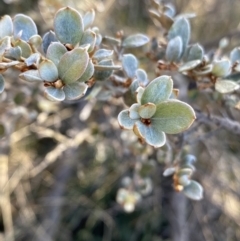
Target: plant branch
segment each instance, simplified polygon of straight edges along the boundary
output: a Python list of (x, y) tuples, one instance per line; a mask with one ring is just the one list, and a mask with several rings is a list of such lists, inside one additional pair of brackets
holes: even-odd
[(239, 122), (229, 119), (225, 117), (215, 116), (217, 115), (212, 115), (200, 112), (195, 110), (197, 119), (198, 122), (201, 123), (208, 125), (210, 125), (214, 124), (219, 127), (221, 127), (235, 134), (240, 135), (240, 126)]

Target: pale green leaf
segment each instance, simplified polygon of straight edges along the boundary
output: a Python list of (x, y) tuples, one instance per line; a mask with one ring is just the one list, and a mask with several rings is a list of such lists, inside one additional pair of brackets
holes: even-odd
[(186, 61), (187, 62), (195, 60), (202, 60), (203, 58), (204, 51), (202, 47), (203, 46), (198, 45), (200, 44), (195, 44), (191, 46), (189, 47), (191, 48), (189, 48), (187, 56)]
[(138, 82), (139, 85), (145, 87), (148, 83), (149, 82), (147, 74), (143, 69), (137, 69), (136, 74), (136, 75)]
[(139, 108), (138, 112), (140, 116), (144, 119), (149, 119), (155, 114), (156, 110), (156, 105), (152, 103), (149, 103), (145, 104), (140, 107)]
[(195, 181), (191, 181), (189, 185), (185, 186), (183, 190), (184, 194), (189, 198), (195, 200), (201, 200), (203, 197), (203, 189), (201, 185), (197, 182)]
[(136, 103), (132, 105), (131, 106), (129, 109), (129, 117), (132, 119), (137, 120), (135, 119), (140, 119), (140, 117), (138, 111), (140, 106), (141, 105)]
[(20, 79), (30, 82), (43, 82), (43, 79), (40, 77), (39, 72), (38, 70), (29, 70), (27, 71), (26, 71), (20, 74), (19, 77)]
[(118, 121), (121, 128), (130, 130), (133, 129), (134, 124), (136, 120), (131, 119), (129, 116), (129, 110), (124, 110), (120, 112), (118, 116)]
[(58, 70), (55, 64), (50, 60), (46, 59), (47, 60), (42, 61), (39, 66), (39, 72), (40, 76), (44, 81), (49, 82), (53, 82), (57, 80), (58, 80)]
[(152, 81), (146, 88), (143, 93), (141, 100), (141, 104), (143, 105), (149, 102), (153, 103), (156, 105), (157, 105), (161, 102), (167, 100), (170, 96), (172, 92), (173, 84), (173, 82), (170, 76), (160, 76)]
[(67, 51), (66, 47), (62, 44), (58, 42), (52, 42), (49, 46), (47, 50), (46, 57), (52, 61), (57, 67), (61, 58)]
[(161, 131), (160, 131), (153, 126), (151, 125), (147, 125), (143, 124), (140, 120), (138, 122), (137, 120), (133, 128), (134, 133), (141, 139), (142, 139), (148, 144), (156, 148), (163, 146), (165, 144), (166, 140), (165, 134)]
[(239, 89), (239, 84), (236, 83), (236, 82), (229, 80), (217, 80), (215, 84), (215, 89), (219, 92), (223, 94), (225, 94), (230, 93), (238, 89)]
[(84, 27), (85, 30), (91, 26), (94, 20), (95, 16), (95, 11), (92, 9), (86, 13), (83, 17), (83, 21)]
[(230, 59), (232, 64), (234, 64), (236, 62), (240, 62), (240, 48), (238, 47), (237, 47), (233, 49), (230, 54)]
[(59, 76), (62, 81), (66, 84), (68, 84), (72, 83), (76, 81), (82, 76), (86, 69), (89, 61), (89, 56), (86, 50), (86, 49), (81, 48), (77, 48), (64, 54), (60, 60), (58, 67)]
[(123, 47), (128, 48), (133, 48), (142, 46), (149, 42), (149, 38), (145, 35), (141, 34), (133, 34), (135, 35), (131, 35), (124, 39), (123, 43), (122, 44)]
[(126, 75), (130, 78), (131, 78), (135, 77), (137, 68), (138, 68), (138, 62), (135, 56), (131, 54), (124, 54), (122, 59), (122, 63), (123, 69)]
[(11, 17), (9, 15), (5, 15), (0, 18), (0, 39), (1, 39), (7, 36), (11, 36), (13, 33), (13, 25)]
[(168, 134), (176, 134), (182, 132), (190, 127), (196, 117), (195, 118), (195, 113), (191, 106), (183, 102), (176, 100), (167, 100), (157, 105), (157, 108), (155, 113), (153, 117), (151, 118), (152, 124), (154, 127)]
[(69, 84), (64, 86), (63, 89), (63, 90), (65, 94), (66, 99), (69, 100), (75, 100), (80, 98), (84, 96), (88, 88), (88, 86), (84, 83), (74, 82), (76, 83)]
[(200, 60), (192, 60), (194, 61), (190, 61), (186, 63), (185, 63), (178, 68), (179, 72), (182, 72), (189, 71), (195, 68), (200, 65), (202, 61)]
[(28, 41), (31, 36), (36, 35), (37, 35), (37, 29), (36, 25), (32, 19), (30, 17), (23, 14), (17, 14), (13, 19), (13, 26), (14, 36), (17, 38), (20, 32), (20, 38), (25, 41)]
[(170, 40), (167, 46), (166, 53), (166, 57), (167, 61), (172, 62), (177, 61), (179, 60), (183, 50), (182, 41), (181, 37), (178, 36)]
[(168, 39), (170, 40), (178, 36), (181, 37), (182, 41), (182, 53), (184, 53), (187, 47), (190, 37), (190, 31), (191, 33), (189, 21), (185, 18), (181, 17), (181, 18), (176, 19), (170, 29), (168, 33)]
[(76, 81), (81, 82), (85, 82), (89, 80), (93, 75), (94, 71), (94, 66), (91, 59), (89, 59), (89, 62), (85, 71), (81, 77)]
[(80, 44), (83, 45), (88, 44), (90, 45), (88, 49), (88, 52), (92, 52), (94, 50), (96, 42), (96, 35), (93, 31), (89, 30), (85, 30), (87, 31), (84, 31)]
[(46, 98), (52, 101), (63, 101), (65, 98), (65, 94), (63, 90), (64, 89), (58, 89), (51, 86), (50, 86), (45, 89), (45, 93), (44, 93)]
[(104, 49), (100, 49), (98, 50), (93, 54), (92, 58), (98, 62), (102, 60), (107, 58), (111, 58), (113, 54), (113, 50)]
[(32, 50), (29, 44), (25, 41), (21, 39), (17, 40), (14, 44), (14, 47), (19, 46), (21, 49), (22, 53), (22, 57), (27, 58), (32, 54)]
[(224, 77), (228, 75), (229, 73), (230, 75), (231, 69), (231, 64), (229, 60), (227, 59), (223, 60), (216, 60), (213, 62), (213, 66), (212, 73), (213, 74), (218, 77)]
[(68, 43), (69, 44), (75, 45), (80, 42), (81, 39), (83, 34), (83, 24), (81, 16), (75, 9), (68, 7), (59, 10), (56, 14), (54, 20), (54, 30), (56, 35), (60, 42), (64, 43), (64, 44)]
[(45, 34), (44, 35), (42, 41), (42, 47), (45, 54), (47, 53), (47, 50), (49, 46), (52, 42), (58, 42), (58, 41), (54, 32), (52, 31), (50, 31)]

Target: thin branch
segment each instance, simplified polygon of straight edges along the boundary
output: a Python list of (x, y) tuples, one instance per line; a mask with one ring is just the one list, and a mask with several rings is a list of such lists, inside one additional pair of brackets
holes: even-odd
[(236, 121), (231, 120), (225, 117), (222, 117), (214, 115), (208, 115), (208, 114), (197, 111), (196, 112), (197, 121), (204, 124), (209, 125), (215, 124), (216, 126), (221, 127), (237, 135), (240, 135), (240, 123)]

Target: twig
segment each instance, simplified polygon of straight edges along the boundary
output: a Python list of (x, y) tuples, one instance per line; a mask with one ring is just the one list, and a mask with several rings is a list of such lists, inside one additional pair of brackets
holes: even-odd
[(210, 115), (200, 112), (196, 111), (197, 122), (201, 123), (209, 125), (214, 124), (219, 127), (225, 128), (227, 130), (235, 134), (240, 135), (240, 126), (239, 122), (231, 120), (225, 117), (224, 118), (219, 116), (214, 115)]

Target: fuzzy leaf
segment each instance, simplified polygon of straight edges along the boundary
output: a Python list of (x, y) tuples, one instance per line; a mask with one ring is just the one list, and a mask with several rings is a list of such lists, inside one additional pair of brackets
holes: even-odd
[(139, 119), (140, 119), (140, 117), (138, 111), (140, 106), (141, 105), (136, 103), (132, 105), (131, 106), (129, 109), (129, 117), (134, 120)]
[(166, 101), (161, 103), (157, 105), (157, 108), (155, 113), (153, 117), (151, 119), (153, 127), (154, 126), (158, 129), (168, 134), (176, 134), (182, 132), (190, 127), (196, 117), (194, 111), (191, 106), (183, 102), (176, 100), (168, 100)]
[(238, 61), (239, 63), (240, 61), (240, 48), (238, 47), (236, 48), (235, 48), (231, 51), (230, 56), (231, 63), (233, 64)]
[(12, 47), (6, 50), (4, 56), (11, 59), (16, 60), (20, 60), (22, 53), (21, 49), (18, 45), (17, 47)]
[(32, 51), (30, 45), (25, 41), (21, 39), (17, 40), (14, 44), (14, 47), (19, 46), (21, 49), (22, 53), (22, 57), (27, 58), (32, 54)]
[(144, 87), (148, 84), (149, 80), (148, 81), (147, 73), (142, 69), (138, 69), (137, 68), (136, 75), (139, 85)]
[(198, 44), (195, 44), (191, 46), (188, 52), (187, 58), (186, 61), (187, 62), (195, 60), (202, 60), (204, 52), (202, 47)]
[(229, 75), (231, 70), (230, 67), (231, 69), (231, 64), (229, 60), (221, 60), (217, 61), (217, 59), (213, 64), (212, 74), (213, 74), (218, 77), (224, 77), (228, 75), (228, 73)]
[(216, 81), (215, 85), (215, 89), (219, 92), (223, 94), (231, 93), (232, 92), (238, 89), (239, 89), (239, 84), (236, 83), (236, 82), (229, 80), (220, 80)]
[(5, 82), (3, 77), (0, 73), (0, 92), (1, 94), (4, 90), (5, 86)]
[(46, 59), (47, 60), (42, 61), (39, 66), (39, 73), (41, 78), (45, 81), (49, 82), (53, 82), (57, 80), (58, 78), (58, 70), (55, 64), (50, 60)]
[(84, 30), (85, 28), (85, 30), (91, 26), (95, 18), (95, 11), (92, 9), (86, 13), (83, 18)]
[(184, 53), (187, 47), (190, 37), (190, 26), (189, 21), (185, 18), (179, 18), (175, 20), (175, 21), (171, 27), (168, 33), (168, 39), (170, 40), (178, 36), (180, 36), (182, 40), (182, 53)]
[(112, 57), (113, 53), (113, 50), (104, 49), (101, 49), (97, 50), (94, 54), (92, 58), (98, 62), (104, 59)]
[(124, 110), (120, 112), (118, 116), (118, 121), (121, 128), (129, 130), (133, 129), (133, 127), (135, 123), (136, 120), (132, 120), (129, 116), (129, 112), (128, 110)]
[(5, 15), (0, 18), (0, 39), (4, 38), (6, 36), (11, 36), (13, 33), (13, 25), (11, 17), (9, 15)]
[(133, 128), (134, 133), (141, 139), (145, 140), (148, 144), (156, 148), (163, 146), (165, 144), (166, 140), (165, 134), (161, 131), (160, 131), (153, 126), (151, 125), (148, 126), (144, 124), (140, 121), (136, 121), (136, 122)]
[(65, 94), (63, 90), (64, 89), (58, 89), (51, 86), (49, 88), (48, 86), (45, 90), (45, 94), (46, 98), (47, 98), (52, 101), (63, 101), (65, 98)]
[(94, 49), (96, 41), (96, 35), (93, 31), (89, 30), (86, 30), (83, 34), (81, 41), (81, 45), (87, 44), (91, 45), (90, 46), (88, 50), (88, 52), (92, 52)]
[(185, 63), (178, 68), (179, 72), (182, 72), (189, 71), (195, 68), (199, 65), (201, 64), (201, 60), (195, 60)]
[(47, 32), (43, 37), (42, 42), (42, 47), (45, 54), (47, 53), (47, 50), (49, 46), (52, 42), (58, 42), (58, 41), (54, 32), (52, 31)]
[(195, 200), (201, 200), (203, 197), (203, 189), (201, 185), (197, 182), (195, 181), (191, 181), (189, 185), (185, 186), (183, 190), (184, 194), (189, 198)]
[(88, 86), (84, 83), (74, 82), (76, 83), (69, 84), (64, 86), (63, 89), (67, 100), (75, 100), (80, 98), (85, 95), (86, 92), (88, 88)]
[(61, 58), (67, 51), (66, 47), (62, 44), (58, 42), (52, 42), (49, 46), (47, 50), (46, 57), (52, 61), (57, 67)]
[(34, 64), (38, 65), (41, 57), (42, 56), (38, 53), (33, 53), (35, 54), (31, 54), (27, 59), (26, 58), (24, 62), (25, 62), (27, 66), (30, 66)]
[(170, 96), (172, 92), (173, 84), (173, 82), (170, 76), (160, 76), (152, 81), (146, 88), (143, 93), (141, 100), (141, 104), (143, 105), (148, 103), (149, 102), (153, 103), (156, 105), (157, 105), (163, 101), (167, 100)]
[(58, 67), (59, 76), (62, 81), (66, 84), (68, 84), (72, 83), (76, 81), (82, 76), (86, 69), (89, 61), (89, 56), (86, 50), (87, 49), (80, 48), (76, 48), (71, 51), (64, 54), (60, 60)]
[(34, 35), (30, 37), (28, 42), (30, 42), (28, 43), (36, 48), (39, 48), (37, 47), (41, 46), (42, 42), (42, 39), (40, 35)]
[(26, 71), (20, 74), (19, 77), (20, 79), (30, 82), (43, 82), (43, 79), (40, 77), (39, 72), (38, 70), (29, 70), (27, 71)]
[(144, 119), (149, 119), (155, 114), (156, 110), (156, 105), (152, 103), (148, 103), (146, 104), (141, 106), (138, 111), (139, 115)]
[[(100, 64), (96, 67), (95, 65), (95, 69), (94, 74), (95, 79), (99, 80), (103, 80), (106, 79), (111, 76), (112, 72), (112, 69), (109, 70), (109, 68), (107, 68), (113, 66), (113, 61), (109, 59), (105, 60), (103, 60), (98, 63)], [(101, 70), (100, 68), (99, 70), (98, 66), (102, 66)]]
[(17, 38), (19, 34), (20, 33), (21, 33), (20, 38), (25, 41), (28, 41), (31, 36), (36, 35), (37, 35), (37, 29), (36, 25), (33, 20), (29, 17), (23, 14), (16, 14), (13, 20), (13, 26), (14, 36)]
[(83, 34), (83, 24), (81, 16), (75, 9), (68, 7), (59, 10), (56, 14), (54, 20), (54, 30), (56, 35), (60, 42), (75, 45), (80, 42), (81, 39)]
[(128, 48), (133, 48), (142, 46), (149, 42), (149, 38), (146, 36), (142, 34), (134, 34), (136, 35), (131, 35), (129, 36), (125, 39), (124, 40), (122, 44), (123, 47)]
[(7, 36), (8, 37), (4, 37), (1, 41), (0, 39), (0, 58), (4, 55), (6, 50), (10, 49), (12, 47), (11, 44), (11, 38)]
[(137, 68), (138, 68), (138, 62), (135, 56), (131, 54), (125, 54), (124, 56), (123, 54), (122, 63), (123, 69), (126, 74), (129, 78), (131, 78), (135, 77)]
[(94, 71), (94, 66), (91, 59), (89, 59), (89, 62), (85, 71), (81, 77), (76, 81), (81, 82), (85, 82), (89, 80), (93, 75)]
[(181, 55), (183, 50), (182, 41), (181, 37), (178, 36), (170, 40), (167, 46), (166, 53), (166, 59), (171, 62), (178, 61)]

